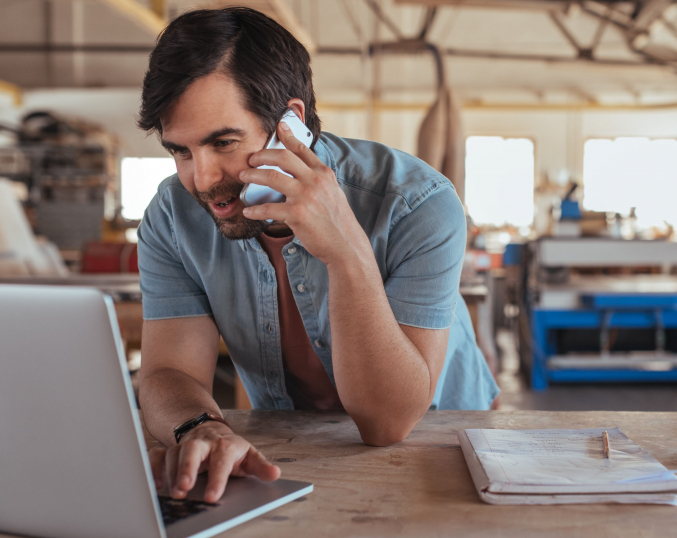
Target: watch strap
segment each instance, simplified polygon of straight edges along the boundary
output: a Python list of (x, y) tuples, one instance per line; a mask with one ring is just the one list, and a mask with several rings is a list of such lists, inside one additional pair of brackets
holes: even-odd
[(219, 422), (232, 429), (229, 423), (221, 417), (213, 413), (205, 412), (197, 416), (192, 418), (178, 426), (174, 430), (175, 439), (178, 444), (182, 437), (197, 426), (209, 421)]

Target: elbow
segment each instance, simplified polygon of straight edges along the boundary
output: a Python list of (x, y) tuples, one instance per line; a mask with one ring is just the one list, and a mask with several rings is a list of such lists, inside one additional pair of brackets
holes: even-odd
[(377, 447), (387, 447), (398, 443), (407, 438), (413, 427), (404, 428), (395, 426), (389, 427), (385, 427), (377, 424), (365, 425), (358, 424), (358, 429), (363, 442), (367, 445)]
[(376, 447), (387, 447), (398, 443), (406, 438), (408, 434), (402, 435), (382, 435), (384, 434), (376, 435), (369, 435), (361, 434), (361, 438), (366, 445)]

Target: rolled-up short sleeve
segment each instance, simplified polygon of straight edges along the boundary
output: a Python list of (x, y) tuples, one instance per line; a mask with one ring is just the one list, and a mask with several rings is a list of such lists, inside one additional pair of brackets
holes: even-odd
[(161, 190), (153, 199), (146, 211), (138, 232), (138, 249), (141, 291), (143, 295), (143, 315), (145, 320), (151, 320), (208, 315), (212, 314), (209, 302), (204, 290), (187, 272), (181, 259), (173, 233), (171, 217), (163, 205)]
[(399, 324), (432, 329), (449, 328), (453, 323), (466, 240), (466, 222), (462, 205), (451, 184), (441, 186), (393, 226), (388, 239), (387, 269), (388, 275), (384, 284), (386, 293), (395, 317)]

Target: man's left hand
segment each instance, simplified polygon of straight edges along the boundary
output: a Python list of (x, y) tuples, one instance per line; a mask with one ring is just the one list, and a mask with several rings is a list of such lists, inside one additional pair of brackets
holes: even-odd
[[(355, 246), (368, 244), (367, 238), (356, 219), (344, 193), (341, 189), (331, 168), (327, 167), (312, 151), (296, 138), (285, 123), (280, 123), (277, 130), (279, 138), (287, 149), (265, 149), (253, 154), (248, 161), (253, 168), (240, 172), (240, 180), (246, 183), (253, 183), (270, 187), (286, 196), (285, 202), (264, 204), (245, 208), (243, 213), (245, 217), (254, 220), (272, 219), (287, 225), (301, 242), (308, 252), (328, 265), (340, 256), (343, 260), (348, 253), (359, 251)], [(289, 177), (276, 170), (255, 168), (262, 165), (277, 166), (294, 177)]]

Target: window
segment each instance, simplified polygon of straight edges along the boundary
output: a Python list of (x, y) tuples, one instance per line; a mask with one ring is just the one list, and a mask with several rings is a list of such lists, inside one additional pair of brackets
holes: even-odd
[(479, 136), (473, 136), (466, 139), (466, 204), (470, 215), (476, 224), (486, 224), (500, 226), (506, 224), (524, 226), (532, 223), (534, 210), (534, 142), (524, 138), (510, 138)]
[(583, 171), (584, 193), (583, 205), (587, 210), (616, 212), (626, 215), (630, 213), (631, 208), (636, 207), (637, 224), (638, 228), (647, 228), (652, 226), (663, 227), (665, 221), (671, 224), (677, 224), (677, 140), (671, 139), (625, 138), (614, 139), (591, 139), (584, 144), (584, 164)]
[(125, 219), (136, 220), (141, 219), (146, 208), (155, 194), (160, 183), (167, 177), (176, 173), (176, 166), (173, 158), (123, 158), (121, 166), (121, 193), (122, 215)]

